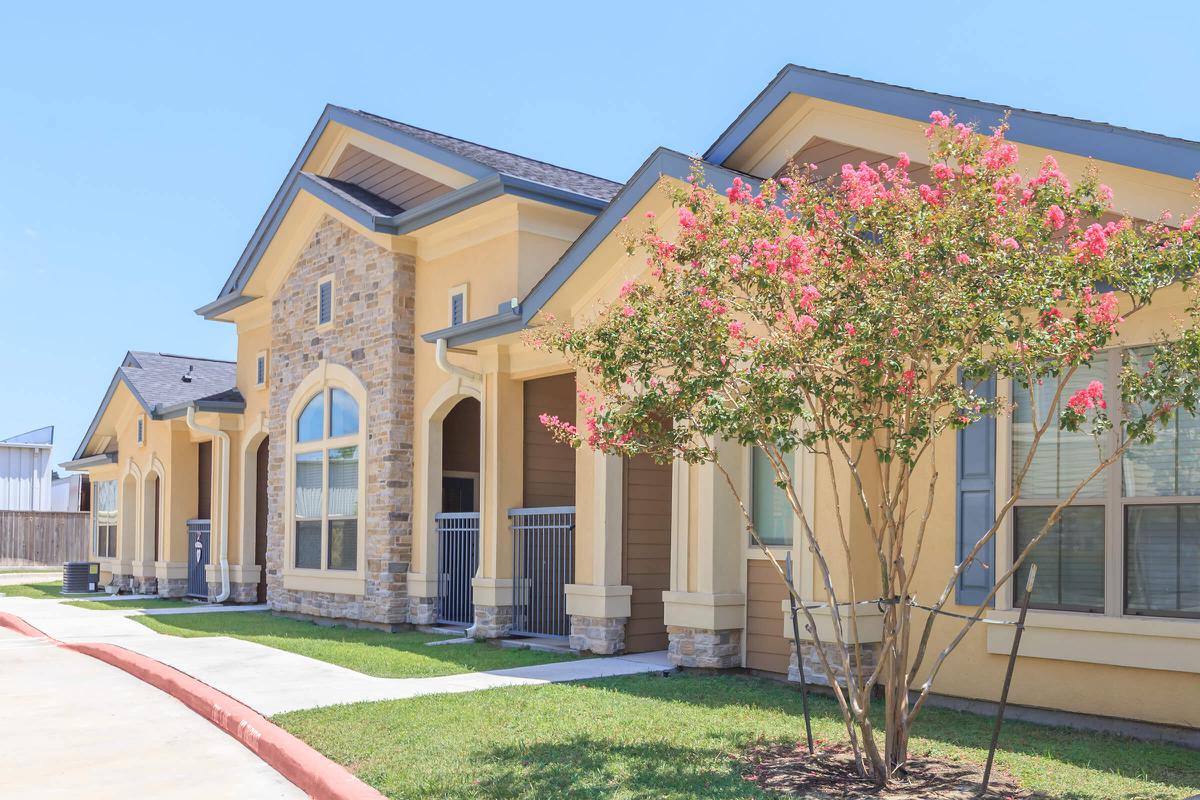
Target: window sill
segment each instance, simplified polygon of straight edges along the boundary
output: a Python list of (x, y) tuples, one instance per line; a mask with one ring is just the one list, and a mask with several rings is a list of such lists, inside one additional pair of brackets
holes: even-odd
[(351, 572), (339, 574), (335, 572), (316, 570), (298, 570), (286, 572), (283, 577), (284, 588), (288, 590), (325, 592), (356, 595), (361, 596), (365, 594), (365, 577), (357, 573)]
[[(1020, 656), (1147, 669), (1153, 669), (1200, 674), (1200, 620), (1139, 617), (1123, 617), (1044, 611), (1030, 611), (1027, 616), (1025, 633), (1021, 643)], [(1007, 655), (1011, 650), (1014, 628), (1003, 626), (987, 626), (987, 649), (989, 653)], [(987, 618), (1007, 622), (1015, 622), (1018, 611), (990, 611)]]

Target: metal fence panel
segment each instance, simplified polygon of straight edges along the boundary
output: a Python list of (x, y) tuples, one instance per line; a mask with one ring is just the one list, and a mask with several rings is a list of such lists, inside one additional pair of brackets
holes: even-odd
[(569, 618), (566, 612), (565, 585), (574, 581), (574, 554), (575, 506), (511, 509), (509, 515), (514, 539), (513, 586), (514, 594), (513, 633), (530, 636), (565, 637), (569, 635)]
[(479, 540), (480, 518), (479, 512), (435, 513), (435, 522), (438, 535), (438, 593), (436, 609), (436, 622), (470, 626), (474, 622), (473, 590), (471, 583), (479, 565)]

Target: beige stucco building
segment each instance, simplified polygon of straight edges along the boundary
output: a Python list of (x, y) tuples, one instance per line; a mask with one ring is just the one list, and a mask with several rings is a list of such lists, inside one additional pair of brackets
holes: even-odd
[[(328, 107), (216, 299), (197, 313), (238, 327), (235, 364), (131, 352), (122, 366), (72, 467), (88, 471), (98, 487), (94, 547), (107, 576), (134, 589), (266, 601), (278, 611), (387, 628), (440, 623), (470, 627), (477, 637), (552, 636), (597, 653), (668, 650), (675, 664), (784, 673), (796, 668), (781, 582), (748, 540), (735, 505), (714, 468), (629, 461), (555, 445), (537, 419), (542, 413), (575, 418), (575, 379), (561, 360), (528, 347), (522, 333), (547, 318), (580, 319), (644, 270), (644, 258), (626, 254), (622, 223), (671, 210), (661, 183), (685, 180), (694, 165), (684, 154), (657, 149), (624, 185), (348, 109)], [(1042, 557), (1081, 559), (1082, 582), (1061, 581), (1032, 610), (1011, 699), (1020, 705), (1200, 727), (1200, 521), (1200, 490), (1172, 477), (1169, 491), (1152, 484), (1154, 503), (1176, 516), (1154, 536), (1174, 541), (1180, 553), (1171, 588), (1165, 566), (1137, 549), (1145, 531), (1133, 525), (1143, 496), (1117, 478), (1088, 502), (1097, 520), (1072, 547)], [(717, 187), (774, 176), (794, 160), (814, 163), (827, 175), (842, 165), (925, 151), (922, 123), (935, 108), (989, 125), (1004, 115), (1002, 107), (787, 66), (703, 155), (705, 177)], [(1122, 211), (1144, 220), (1190, 208), (1200, 144), (1033, 112), (1015, 111), (1009, 121), (1027, 170), (1052, 153), (1070, 176), (1093, 166), (1114, 190)], [(959, 479), (943, 482), (936, 517), (943, 521), (926, 557), (928, 577), (916, 594), (934, 595), (974, 531), (972, 513), (1004, 493), (1017, 424), (1002, 421), (938, 449), (939, 472)], [(998, 695), (1011, 629), (992, 626), (971, 633), (939, 679), (942, 694), (991, 701)], [(819, 536), (832, 527), (823, 466), (797, 455), (798, 488)], [(821, 601), (808, 554), (787, 520), (774, 524), (774, 548), (792, 554), (803, 595)], [(756, 514), (773, 514), (770, 492), (756, 485), (754, 453), (728, 444), (722, 459), (740, 473)], [(972, 570), (959, 588), (964, 607), (991, 579), (989, 570)], [(148, 395), (136, 382), (152, 362), (170, 390)], [(1007, 531), (987, 560), (1002, 569), (1020, 531)], [(873, 597), (871, 570), (836, 576)], [(1189, 471), (1194, 445), (1181, 433), (1177, 471)], [(1011, 620), (1013, 599), (1006, 589), (990, 616)], [(202, 390), (183, 370), (216, 364)], [(1131, 329), (1121, 346), (1137, 346), (1154, 331)], [(879, 620), (865, 611), (860, 622), (866, 635)], [(848, 529), (865, 538), (865, 527), (850, 515)]]

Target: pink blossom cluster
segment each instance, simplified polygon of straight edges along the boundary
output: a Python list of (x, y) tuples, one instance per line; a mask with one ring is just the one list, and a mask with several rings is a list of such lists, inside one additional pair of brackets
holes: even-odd
[(543, 426), (553, 430), (558, 430), (571, 437), (577, 436), (578, 430), (574, 424), (562, 420), (556, 415), (552, 415), (545, 413), (539, 414), (539, 420)]
[(1067, 401), (1068, 408), (1080, 415), (1084, 414), (1087, 410), (1096, 408), (1103, 409), (1108, 408), (1104, 399), (1104, 387), (1101, 381), (1094, 380), (1086, 387), (1075, 392)]
[(1123, 223), (1110, 222), (1102, 226), (1096, 223), (1089, 225), (1080, 238), (1071, 243), (1071, 249), (1075, 252), (1077, 262), (1086, 263), (1097, 258), (1101, 258), (1107, 253), (1109, 245), (1109, 239), (1123, 229)]
[(1095, 325), (1107, 328), (1110, 333), (1116, 333), (1117, 325), (1123, 322), (1123, 318), (1117, 313), (1118, 299), (1115, 292), (1107, 292), (1100, 295), (1097, 302), (1094, 291), (1090, 287), (1084, 289), (1084, 311), (1091, 322)]

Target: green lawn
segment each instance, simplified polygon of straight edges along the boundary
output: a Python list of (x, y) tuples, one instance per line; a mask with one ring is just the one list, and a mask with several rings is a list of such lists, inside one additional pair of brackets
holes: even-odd
[(89, 600), (79, 600), (69, 601), (63, 604), (93, 610), (104, 610), (108, 611), (138, 609), (165, 609), (170, 608), (193, 607), (201, 604), (196, 602), (176, 599), (145, 598), (137, 599), (103, 601)]
[[(510, 688), (325, 708), (281, 714), (273, 719), (392, 798), (699, 798), (773, 798), (745, 779), (736, 755), (752, 743), (795, 742), (803, 732), (798, 691), (792, 687), (757, 678), (681, 674), (668, 677), (634, 676), (568, 684)], [(1014, 722), (1006, 725), (997, 762), (1042, 797), (1076, 800), (1186, 798), (1200, 791), (1200, 754), (1180, 748)], [(933, 708), (925, 710), (912, 741), (913, 752), (982, 763), (986, 756), (991, 719)], [(822, 696), (815, 699), (815, 734), (827, 740), (844, 737), (833, 700)]]
[(27, 597), (37, 599), (61, 599), (65, 597), (102, 597), (106, 594), (102, 592), (91, 594), (69, 595), (61, 595), (62, 581), (57, 581), (8, 585), (0, 585), (0, 595), (14, 597)]
[(134, 620), (160, 633), (187, 637), (230, 636), (285, 650), (325, 661), (377, 677), (426, 677), (510, 668), (573, 659), (570, 655), (501, 648), (486, 643), (474, 643), (425, 646), (429, 643), (449, 637), (412, 632), (388, 633), (383, 631), (327, 626), (273, 615), (266, 612), (230, 612), (155, 617), (137, 616)]

